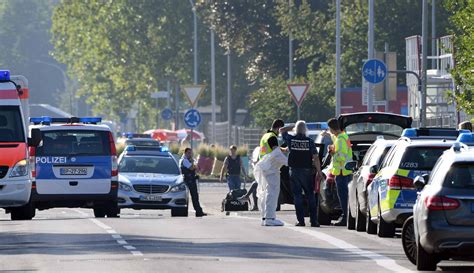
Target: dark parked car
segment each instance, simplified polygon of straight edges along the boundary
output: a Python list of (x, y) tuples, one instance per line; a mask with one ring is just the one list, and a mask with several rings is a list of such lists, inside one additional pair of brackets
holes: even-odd
[(402, 229), (402, 242), (405, 253), (410, 261), (416, 265), (418, 270), (435, 270), (439, 261), (449, 259), (474, 260), (474, 151), (466, 146), (456, 142), (452, 148), (444, 153), (437, 162), (430, 176), (416, 177), (414, 181), (414, 186), (419, 192), (417, 200), (413, 210), (413, 216), (407, 219)]
[[(348, 134), (352, 145), (353, 154), (353, 158), (360, 165), (368, 149), (377, 139), (380, 136), (387, 140), (395, 140), (399, 138), (405, 128), (410, 128), (412, 123), (412, 117), (388, 113), (370, 112), (363, 113), (359, 113), (343, 114), (338, 117), (339, 126)], [(323, 170), (324, 176), (320, 184), (319, 203), (319, 220), (320, 224), (327, 225), (331, 224), (331, 220), (338, 219), (341, 214), (341, 210), (338, 198), (335, 184), (333, 176), (329, 174), (329, 165)], [(330, 163), (330, 155), (327, 155), (323, 163)], [(324, 143), (317, 143), (324, 151), (326, 147)]]

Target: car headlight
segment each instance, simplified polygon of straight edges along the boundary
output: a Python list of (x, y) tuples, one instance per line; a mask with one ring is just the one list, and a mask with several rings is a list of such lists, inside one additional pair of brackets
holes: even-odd
[(130, 192), (128, 191), (132, 191), (132, 187), (129, 185), (125, 183), (121, 182), (119, 182), (119, 189), (125, 191)]
[(24, 159), (19, 161), (18, 161), (13, 168), (11, 172), (10, 177), (16, 177), (27, 176), (28, 174), (28, 161)]
[(186, 190), (186, 186), (185, 183), (181, 183), (177, 185), (176, 185), (172, 187), (171, 186), (170, 192), (179, 192), (184, 191)]

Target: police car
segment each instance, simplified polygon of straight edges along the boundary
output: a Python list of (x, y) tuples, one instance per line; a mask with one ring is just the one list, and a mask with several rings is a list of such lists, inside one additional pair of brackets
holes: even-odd
[[(411, 262), (416, 265), (418, 270), (435, 270), (439, 261), (449, 259), (474, 260), (474, 150), (466, 145), (456, 142), (451, 149), (445, 152), (439, 159), (433, 169), (432, 175), (415, 178), (414, 184), (419, 194), (413, 210), (413, 215), (404, 224), (402, 232), (402, 243), (406, 255)], [(457, 139), (471, 144), (474, 139), (471, 133)]]
[(188, 191), (179, 169), (178, 164), (172, 154), (168, 152), (167, 147), (145, 146), (132, 146), (127, 146), (119, 159), (119, 183), (118, 204), (120, 208), (143, 209), (171, 209), (171, 216), (188, 216)]
[(401, 226), (408, 217), (411, 216), (413, 206), (416, 200), (416, 190), (414, 189), (413, 182), (415, 177), (430, 173), (438, 158), (442, 155), (444, 151), (450, 148), (460, 133), (464, 133), (464, 130), (444, 129), (430, 129), (422, 128), (420, 129), (405, 129), (402, 136), (387, 154), (377, 174), (367, 189), (368, 195), (368, 220), (373, 222), (368, 224), (377, 224), (377, 233), (379, 237), (393, 237), (395, 234), (395, 226)]
[(118, 185), (118, 170), (116, 150), (113, 135), (109, 128), (104, 125), (99, 125), (101, 118), (59, 118), (42, 117), (38, 118), (30, 118), (31, 129), (39, 129), (41, 133), (41, 145), (30, 148), (30, 161), (32, 180), (32, 187), (31, 202), (34, 207), (41, 210), (59, 207), (80, 207), (93, 208), (95, 217), (118, 217), (117, 197)]

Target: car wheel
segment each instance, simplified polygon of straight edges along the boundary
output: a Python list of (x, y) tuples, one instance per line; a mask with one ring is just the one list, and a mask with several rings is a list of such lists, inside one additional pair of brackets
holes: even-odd
[(318, 206), (318, 220), (321, 225), (331, 225), (331, 219), (329, 215), (327, 214), (322, 210), (321, 206)]
[(178, 208), (172, 208), (171, 211), (171, 216), (174, 217), (187, 217), (188, 215), (188, 207), (182, 207)]
[(93, 209), (95, 218), (104, 218), (106, 216), (106, 212), (104, 208), (100, 207), (98, 207)]
[(381, 211), (380, 204), (379, 202), (378, 210), (379, 224), (378, 222), (377, 229), (377, 233), (379, 237), (385, 238), (389, 238), (394, 237), (395, 233), (395, 226), (393, 223), (389, 223), (384, 220), (381, 214)]
[(357, 203), (356, 218), (355, 222), (356, 222), (355, 230), (361, 232), (366, 231), (366, 217), (360, 210), (360, 206), (358, 202)]
[(352, 216), (349, 203), (348, 201), (347, 215), (348, 213), (347, 218), (347, 226), (348, 230), (355, 230), (355, 217)]
[(377, 234), (377, 226), (376, 224), (372, 222), (371, 218), (370, 209), (367, 214), (366, 223), (366, 232), (369, 234)]
[(109, 218), (119, 218), (120, 210), (120, 209), (116, 203), (110, 205), (105, 209), (106, 215)]
[(436, 255), (432, 254), (431, 255), (425, 251), (419, 242), (418, 241), (417, 247), (416, 264), (417, 270), (422, 271), (434, 271), (436, 270), (439, 259)]
[(10, 213), (11, 219), (12, 220), (16, 221), (17, 220), (31, 220), (35, 215), (35, 208), (33, 204), (32, 203), (28, 203), (27, 205), (21, 207), (13, 208)]
[(405, 254), (410, 261), (411, 262), (415, 265), (416, 265), (417, 252), (417, 246), (415, 238), (413, 217), (409, 217), (405, 222), (402, 229), (401, 240), (402, 238), (402, 243)]

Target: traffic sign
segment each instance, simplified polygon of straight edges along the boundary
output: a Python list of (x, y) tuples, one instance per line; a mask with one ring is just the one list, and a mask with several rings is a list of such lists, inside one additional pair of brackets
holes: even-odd
[(166, 91), (157, 91), (159, 92), (154, 92), (151, 94), (151, 98), (157, 99), (162, 98), (166, 98), (166, 100), (169, 96), (169, 93)]
[(387, 74), (387, 69), (385, 63), (377, 59), (370, 59), (364, 63), (362, 70), (362, 72), (364, 79), (370, 83), (375, 84), (382, 82), (385, 78)]
[(301, 106), (302, 102), (305, 97), (310, 86), (309, 84), (288, 84), (287, 86), (289, 91), (292, 96), (293, 99), (299, 108)]
[(165, 120), (171, 120), (173, 116), (173, 111), (171, 109), (167, 108), (163, 109), (165, 110), (162, 110), (161, 115), (162, 119)]
[(196, 128), (201, 122), (202, 119), (200, 114), (198, 110), (194, 109), (191, 109), (187, 111), (184, 116), (184, 121), (186, 125), (187, 126), (192, 129)]
[(194, 107), (197, 101), (206, 87), (206, 85), (191, 85), (187, 86), (182, 86), (182, 88), (184, 91), (184, 92), (192, 107)]

